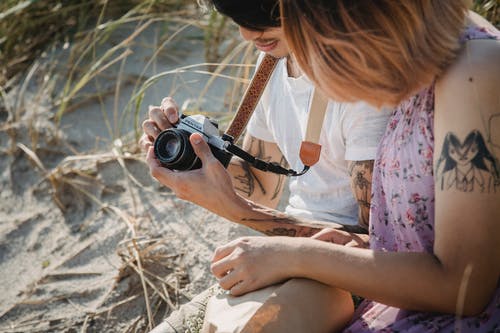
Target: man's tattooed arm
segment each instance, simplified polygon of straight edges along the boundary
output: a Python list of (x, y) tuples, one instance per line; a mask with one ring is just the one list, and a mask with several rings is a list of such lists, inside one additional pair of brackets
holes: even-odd
[(348, 165), (348, 171), (351, 178), (351, 187), (353, 194), (359, 205), (359, 212), (358, 217), (359, 225), (368, 230), (369, 222), (369, 216), (371, 196), (372, 173), (374, 164), (373, 160), (368, 160), (364, 161), (350, 161)]
[(336, 229), (354, 233), (365, 233), (364, 229), (357, 226), (346, 226), (339, 223), (314, 221), (293, 217), (281, 212), (261, 206), (257, 204), (249, 203), (255, 216), (251, 217), (241, 218), (240, 223), (269, 236), (311, 237), (325, 228)]
[[(284, 176), (258, 170), (250, 166), (249, 163), (234, 157), (228, 169), (229, 173), (232, 175), (233, 185), (236, 191), (245, 198), (266, 206), (275, 208), (279, 202), (286, 179)], [(279, 162), (282, 166), (287, 167), (286, 161), (276, 144), (260, 140), (247, 135), (243, 144), (243, 149), (260, 159), (268, 162), (273, 161)]]
[(248, 162), (237, 158), (233, 158), (231, 162), (231, 167), (236, 166), (242, 170), (233, 176), (233, 183), (236, 190), (242, 195), (250, 199), (255, 192), (257, 186), (257, 191), (264, 195), (268, 194), (261, 181), (256, 176), (253, 169)]

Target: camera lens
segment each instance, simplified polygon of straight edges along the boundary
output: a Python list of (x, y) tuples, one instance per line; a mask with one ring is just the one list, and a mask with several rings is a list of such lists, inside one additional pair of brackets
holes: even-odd
[(189, 140), (190, 133), (184, 130), (175, 128), (171, 128), (160, 133), (154, 143), (154, 151), (157, 158), (162, 164), (164, 166), (170, 169), (179, 170), (188, 170), (193, 169), (198, 160), (190, 143)]
[(164, 141), (162, 142), (163, 148), (161, 149), (164, 153), (166, 159), (170, 159), (174, 158), (178, 155), (181, 145), (177, 137), (166, 137)]

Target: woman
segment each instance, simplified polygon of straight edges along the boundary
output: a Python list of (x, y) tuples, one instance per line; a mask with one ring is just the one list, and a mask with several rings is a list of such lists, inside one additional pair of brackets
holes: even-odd
[[(455, 329), (464, 332), (496, 332), (500, 330), (500, 165), (499, 120), (500, 52), (499, 34), (493, 27), (467, 11), (467, 5), (459, 1), (437, 0), (395, 1), (391, 0), (365, 1), (337, 0), (333, 1), (281, 0), (281, 17), (288, 44), (302, 69), (315, 84), (332, 98), (345, 101), (364, 100), (376, 106), (389, 105), (395, 109), (377, 154), (372, 187), (372, 205), (370, 215), (370, 249), (358, 249), (302, 238), (243, 238), (217, 249), (211, 266), (222, 287), (238, 295), (293, 277), (307, 278), (350, 291), (366, 299), (356, 311), (352, 320), (345, 328), (345, 332), (449, 332)], [(443, 185), (450, 177), (454, 169), (453, 184)], [(446, 137), (455, 136), (451, 148)], [(443, 165), (454, 165), (447, 169)]]

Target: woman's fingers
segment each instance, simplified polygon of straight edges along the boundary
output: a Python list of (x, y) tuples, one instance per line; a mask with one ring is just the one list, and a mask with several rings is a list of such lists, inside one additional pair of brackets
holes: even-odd
[(249, 239), (248, 237), (244, 237), (233, 240), (225, 245), (217, 247), (212, 258), (212, 263), (214, 263), (218, 261), (232, 253), (237, 247), (243, 247), (245, 246), (243, 245), (248, 243)]
[(234, 262), (235, 257), (230, 255), (234, 253), (234, 246), (229, 246), (225, 245), (227, 246), (217, 248), (212, 259), (211, 270), (215, 277), (220, 278), (224, 277), (228, 272), (233, 270)]
[(250, 280), (246, 279), (240, 281), (234, 285), (233, 286), (229, 291), (233, 296), (240, 296), (252, 291), (253, 291), (266, 286), (256, 286), (252, 284)]
[(233, 264), (228, 260), (223, 259), (216, 262), (217, 263), (212, 263), (210, 268), (214, 276), (219, 279), (223, 278), (229, 272), (233, 270)]
[[(230, 272), (234, 271), (234, 267), (240, 263), (241, 256), (242, 252), (240, 248), (245, 241), (244, 237), (233, 241), (223, 246), (218, 247), (215, 251), (212, 259), (211, 270), (214, 275), (219, 279), (224, 277)], [(236, 271), (241, 272), (239, 269)]]
[(248, 282), (246, 281), (248, 280), (242, 280), (237, 283), (230, 288), (230, 294), (234, 296), (240, 296), (254, 290), (250, 287)]
[(222, 277), (217, 280), (221, 288), (225, 290), (229, 290), (233, 296), (237, 296), (242, 295), (252, 290), (252, 284), (251, 286), (253, 280), (251, 276), (246, 272), (240, 271), (239, 269), (235, 269), (226, 272)]
[(241, 283), (244, 278), (238, 271), (233, 270), (228, 272), (221, 278), (220, 278), (218, 282), (221, 287), (225, 290), (230, 290), (236, 285), (240, 283)]
[(330, 228), (325, 228), (316, 234), (311, 237), (311, 238), (323, 241), (330, 242), (341, 245), (344, 245), (352, 241), (352, 235), (344, 231)]

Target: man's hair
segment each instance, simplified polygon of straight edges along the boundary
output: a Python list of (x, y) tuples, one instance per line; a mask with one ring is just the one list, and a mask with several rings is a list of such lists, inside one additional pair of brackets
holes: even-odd
[(248, 1), (234, 0), (200, 0), (199, 2), (207, 7), (215, 8), (220, 13), (231, 18), (238, 25), (248, 29), (260, 31), (273, 27), (278, 27), (281, 25), (279, 7), (279, 0), (252, 0)]
[(445, 70), (456, 57), (460, 48), (460, 34), (464, 29), (467, 10), (467, 4), (461, 0), (376, 0), (313, 0), (280, 0), (282, 24), (287, 42), (299, 65), (307, 76), (331, 97), (345, 101), (364, 100), (376, 106), (389, 105), (396, 105), (430, 83)]

